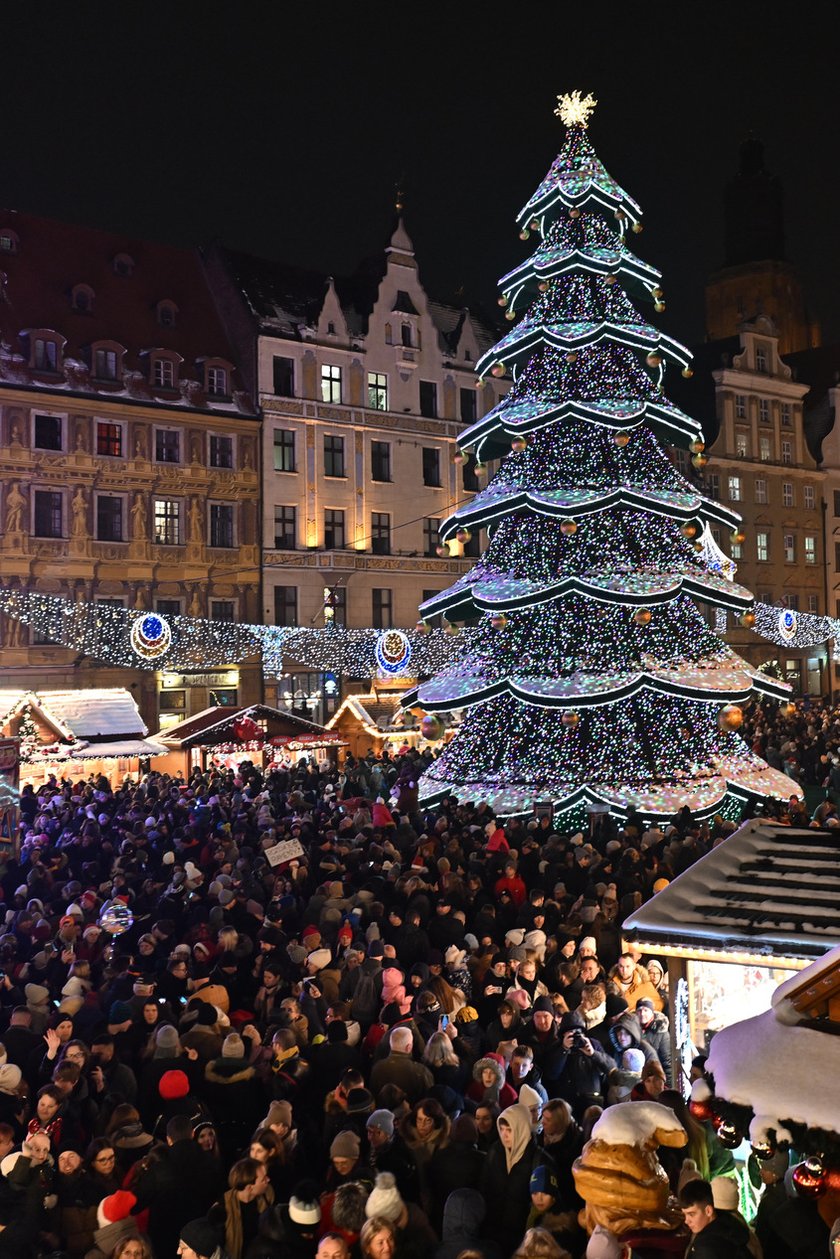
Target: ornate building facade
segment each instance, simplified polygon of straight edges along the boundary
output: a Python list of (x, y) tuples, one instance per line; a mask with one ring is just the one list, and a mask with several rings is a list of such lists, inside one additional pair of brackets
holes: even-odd
[[(258, 416), (239, 380), (236, 364), (196, 254), (11, 211), (0, 211), (0, 519), (0, 583), (75, 599), (220, 620), (260, 620), (260, 452)], [(27, 688), (129, 685), (151, 731), (213, 703), (253, 702), (262, 698), (259, 663), (178, 676), (108, 667), (49, 642), (33, 627), (5, 617), (0, 658), (7, 684)]]

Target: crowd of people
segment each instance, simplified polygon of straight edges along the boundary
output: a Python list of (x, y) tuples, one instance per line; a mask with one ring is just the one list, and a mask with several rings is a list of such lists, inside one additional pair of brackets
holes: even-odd
[[(624, 1100), (657, 1100), (673, 1109), (690, 1138), (665, 1164), (674, 1192), (681, 1190), (695, 1256), (738, 1254), (739, 1228), (717, 1224), (717, 1249), (701, 1248), (701, 1233), (722, 1214), (733, 1158), (686, 1107), (679, 1067), (670, 1060), (666, 975), (660, 962), (622, 946), (622, 919), (733, 829), (731, 821), (697, 822), (686, 808), (666, 827), (648, 827), (632, 812), (623, 827), (601, 816), (586, 833), (561, 834), (548, 816), (500, 821), (487, 804), (420, 807), (417, 792), (422, 756), (349, 758), (341, 773), (308, 761), (267, 775), (246, 760), (234, 770), (192, 774), (188, 782), (151, 772), (136, 783), (58, 781), (21, 793), (21, 853), (3, 864), (0, 951), (0, 1259), (58, 1254), (77, 1259), (503, 1259), (550, 1259), (623, 1253), (615, 1238), (583, 1233), (572, 1167), (603, 1108)], [(297, 856), (273, 866), (271, 850), (282, 840), (297, 841)], [(776, 1233), (772, 1259), (790, 1255)]]

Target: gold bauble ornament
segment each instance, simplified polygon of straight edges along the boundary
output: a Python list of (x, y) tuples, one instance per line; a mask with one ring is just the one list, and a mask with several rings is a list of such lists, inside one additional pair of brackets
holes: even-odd
[(605, 276), (605, 281), (606, 285), (611, 286), (615, 285), (617, 282), (617, 277), (613, 274), (609, 274)]
[(652, 618), (652, 614), (650, 610), (646, 608), (639, 608), (634, 615), (634, 620), (637, 625), (644, 626), (648, 625)]
[(569, 210), (569, 218), (576, 219), (580, 217), (581, 211), (577, 208), (573, 208)]
[(652, 289), (652, 295), (656, 300), (660, 300), (664, 295), (663, 290), (659, 287)]
[(487, 464), (480, 462), (476, 462), (473, 470), (476, 475), (484, 475), (487, 471)]
[(516, 437), (511, 442), (511, 449), (513, 452), (520, 453), (527, 448), (527, 440), (523, 437)]
[(633, 225), (632, 229), (634, 233), (638, 234), (643, 231), (643, 227), (641, 223), (635, 222)]
[(504, 363), (495, 363), (491, 369), (491, 373), (494, 377), (499, 378), (504, 376), (506, 369)]
[(465, 451), (458, 449), (457, 448), (452, 457), (453, 464), (462, 464), (466, 462), (468, 457)]
[(506, 296), (502, 295), (497, 300), (498, 305), (503, 308), (507, 306), (508, 300)]
[(694, 523), (688, 522), (681, 527), (681, 534), (688, 539), (693, 539), (697, 536), (698, 528)]
[(615, 434), (613, 438), (614, 444), (621, 449), (627, 446), (631, 439), (630, 433), (624, 431), (620, 431)]
[(667, 305), (663, 302), (655, 302), (654, 308), (657, 313), (661, 313), (665, 311)]
[(745, 533), (740, 529), (734, 529), (730, 535), (730, 540), (733, 545), (742, 545), (746, 539)]
[(705, 442), (698, 438), (696, 438), (690, 442), (689, 449), (693, 454), (702, 453), (705, 449)]
[(490, 623), (493, 629), (498, 630), (504, 629), (507, 624), (507, 618), (504, 613), (498, 612), (500, 613), (494, 613), (490, 618)]
[(524, 241), (529, 240), (530, 233), (527, 229), (523, 229), (519, 234), (519, 238)]
[(546, 281), (541, 281), (538, 285), (539, 291), (543, 293), (547, 291), (549, 286)]
[(450, 557), (450, 552), (448, 544), (444, 543), (440, 543), (435, 548), (437, 556), (442, 559)]
[(576, 351), (571, 351), (566, 353), (566, 362), (570, 364), (576, 362), (578, 356)]
[(647, 365), (653, 367), (659, 367), (662, 363), (662, 357), (658, 353), (652, 352), (647, 355), (646, 360)]
[(442, 736), (445, 728), (441, 718), (433, 714), (427, 714), (422, 719), (420, 726), (422, 736), (429, 741), (438, 741)]
[(455, 537), (458, 542), (463, 545), (469, 543), (472, 537), (470, 530), (464, 527), (460, 527), (456, 532)]
[(429, 633), (431, 628), (430, 624), (423, 619), (417, 621), (415, 628), (416, 632), (421, 635), (425, 635)]
[(702, 470), (709, 462), (707, 457), (703, 452), (699, 452), (693, 456), (691, 461), (693, 466), (698, 470)]
[(539, 220), (533, 218), (530, 224), (530, 228), (535, 231), (540, 231), (540, 225)]
[(561, 533), (565, 536), (572, 536), (577, 532), (578, 526), (575, 520), (563, 520), (560, 526)]
[(719, 715), (719, 725), (721, 729), (731, 731), (736, 730), (743, 724), (744, 716), (742, 709), (735, 704), (729, 704), (722, 708)]
[(447, 620), (443, 620), (442, 625), (443, 630), (447, 635), (456, 636), (459, 632), (458, 626)]
[(796, 706), (793, 702), (789, 701), (787, 703), (781, 706), (780, 711), (783, 716), (787, 718), (791, 718), (796, 715)]
[(580, 715), (575, 711), (567, 710), (562, 713), (561, 720), (562, 724), (568, 728), (572, 729), (578, 726), (580, 722)]
[(509, 308), (505, 313), (505, 318), (509, 321), (513, 321), (516, 317), (515, 312)]
[(694, 373), (692, 369), (687, 367), (682, 370), (682, 376), (687, 379), (692, 378)]
[(745, 611), (740, 618), (741, 625), (745, 628), (753, 628), (756, 622), (756, 614), (752, 611)]

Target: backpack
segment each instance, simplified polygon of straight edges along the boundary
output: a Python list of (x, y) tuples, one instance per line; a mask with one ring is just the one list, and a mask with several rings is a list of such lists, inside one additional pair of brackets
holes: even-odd
[(351, 1016), (365, 1027), (372, 1023), (378, 1015), (381, 1003), (380, 995), (377, 990), (376, 975), (360, 969), (357, 983), (351, 999)]

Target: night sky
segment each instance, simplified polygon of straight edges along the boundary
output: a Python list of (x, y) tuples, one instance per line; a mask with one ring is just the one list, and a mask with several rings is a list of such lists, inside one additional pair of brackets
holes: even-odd
[(825, 341), (840, 340), (837, 142), (840, 107), (835, 64), (838, 30), (837, 4), (816, 0), (785, 11), (776, 25), (766, 4), (531, 4), (311, 4), (298, 11), (280, 0), (222, 5), (181, 0), (164, 5), (47, 4), (3, 12), (1, 199), (4, 205), (186, 246), (219, 238), (231, 247), (341, 274), (388, 244), (396, 182), (404, 187), (407, 223), (427, 291), (442, 300), (490, 304), (496, 279), (525, 255), (514, 226), (515, 214), (540, 182), (562, 142), (562, 126), (553, 115), (556, 94), (576, 87), (599, 98), (589, 133), (603, 162), (645, 210), (645, 232), (631, 246), (664, 272), (664, 330), (689, 343), (703, 337), (703, 281), (723, 260), (723, 192), (737, 166), (739, 144), (751, 130), (764, 140), (766, 167), (784, 180), (788, 258), (799, 266)]

